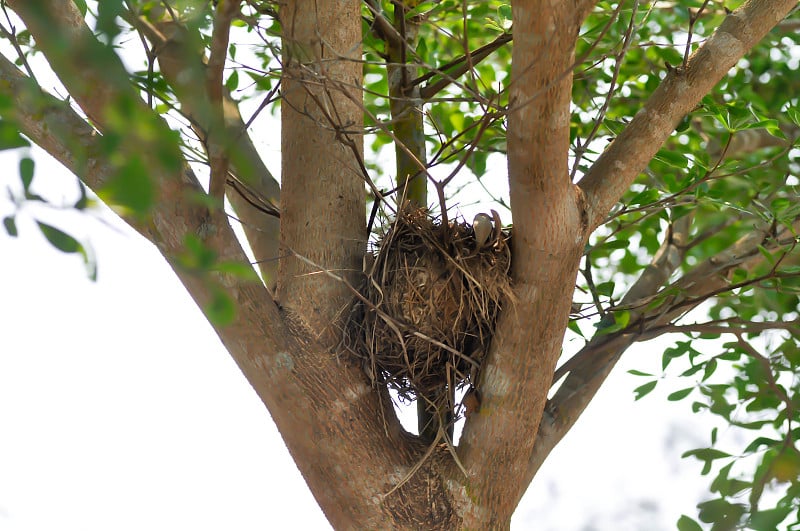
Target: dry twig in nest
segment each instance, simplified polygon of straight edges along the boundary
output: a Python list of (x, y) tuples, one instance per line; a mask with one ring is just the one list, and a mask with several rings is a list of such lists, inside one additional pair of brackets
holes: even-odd
[(451, 222), (444, 226), (429, 216), (427, 210), (406, 206), (380, 239), (371, 269), (367, 271), (363, 294), (368, 303), (360, 302), (356, 305), (348, 327), (346, 340), (351, 350), (362, 360), (364, 368), (375, 385), (386, 385), (396, 390), (401, 398), (408, 400), (421, 399), (433, 404), (439, 412), (453, 412), (457, 409), (451, 398), (453, 389), (476, 384), (481, 364), (489, 348), (498, 314), (503, 304), (511, 300), (509, 269), (511, 260), (508, 231), (496, 230), (494, 239), (483, 246), (476, 241), (473, 227), (463, 222)]

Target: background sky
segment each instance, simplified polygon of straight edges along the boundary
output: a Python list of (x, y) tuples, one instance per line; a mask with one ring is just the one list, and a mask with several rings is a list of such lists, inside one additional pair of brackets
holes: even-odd
[[(328, 525), (287, 452), (268, 413), (157, 250), (104, 208), (90, 216), (25, 207), (18, 216), (19, 238), (0, 237), (0, 529), (11, 531), (58, 529), (87, 531), (102, 530), (327, 529)], [(579, 422), (555, 450), (534, 481), (512, 520), (514, 529), (568, 530), (671, 530), (682, 512), (693, 516), (710, 478), (699, 477), (700, 462), (680, 459), (681, 452), (708, 444), (709, 428), (682, 403), (666, 403), (665, 395), (687, 384), (667, 377), (647, 398), (634, 403), (632, 389), (644, 382), (624, 371), (630, 367), (658, 372), (663, 345), (650, 342), (631, 348)], [(96, 253), (99, 279), (90, 282), (81, 258), (55, 251), (38, 232), (32, 217), (48, 221), (90, 242)], [(38, 153), (34, 189), (56, 201), (68, 203), (78, 195), (74, 177)], [(17, 160), (30, 150), (20, 150), (3, 155), (2, 185), (18, 189)], [(2, 194), (0, 217), (13, 212), (13, 204)]]

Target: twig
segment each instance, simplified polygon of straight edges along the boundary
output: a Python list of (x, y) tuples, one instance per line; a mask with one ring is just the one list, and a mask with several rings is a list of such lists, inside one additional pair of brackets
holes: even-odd
[(5, 17), (9, 25), (10, 30), (8, 30), (0, 24), (0, 35), (11, 43), (17, 53), (21, 63), (25, 69), (29, 77), (38, 84), (38, 82), (31, 67), (30, 66), (24, 53), (20, 46), (16, 36), (16, 29), (10, 19), (5, 1), (2, 1), (2, 9)]
[(420, 95), (422, 99), (427, 101), (452, 83), (458, 78), (501, 47), (507, 43), (512, 41), (512, 33), (507, 33), (501, 35), (491, 42), (483, 46), (429, 72), (411, 81), (410, 85), (415, 86), (437, 75), (443, 76), (437, 81), (427, 85), (420, 90)]
[(694, 27), (697, 21), (705, 9), (709, 2), (709, 0), (705, 0), (701, 6), (696, 13), (692, 14), (690, 9), (690, 16), (689, 27), (687, 37), (687, 43), (685, 48), (683, 60), (682, 65), (683, 68), (686, 68), (690, 54), (693, 35)]
[(213, 23), (213, 28), (210, 49), (210, 53), (206, 75), (206, 88), (210, 102), (211, 122), (207, 137), (210, 172), (209, 195), (221, 202), (224, 196), (229, 164), (227, 149), (228, 141), (225, 137), (224, 129), (225, 125), (223, 105), (223, 73), (227, 54), (231, 22), (239, 10), (240, 0), (221, 0), (217, 5)]

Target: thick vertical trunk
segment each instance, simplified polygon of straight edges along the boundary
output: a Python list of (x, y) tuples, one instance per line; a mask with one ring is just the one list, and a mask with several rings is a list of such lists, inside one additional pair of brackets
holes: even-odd
[(361, 149), (362, 108), (360, 104), (362, 83), (360, 2), (356, 0), (328, 1), (297, 0), (285, 3), (280, 12), (283, 29), (283, 57), (284, 61), (282, 117), (282, 195), (281, 234), (282, 256), (279, 269), (278, 298), (283, 306), (294, 313), (329, 346), (335, 341), (335, 325), (346, 313), (352, 293), (345, 284), (319, 271), (328, 269), (355, 285), (366, 243), (364, 182), (352, 150), (341, 141), (345, 135)]
[[(585, 234), (580, 200), (568, 177), (569, 120), (573, 51), (578, 24), (564, 2), (533, 0), (513, 3), (514, 39), (508, 122), (508, 146), (509, 178), (514, 227), (513, 238), (513, 278), (516, 300), (505, 308), (500, 318), (497, 335), (479, 385), (483, 398), (480, 414), (472, 416), (465, 429), (461, 450), (474, 496), (464, 520), (468, 527), (483, 528), (507, 525), (516, 505), (517, 493), (527, 486), (524, 465), (530, 458), (556, 361), (559, 356)], [(497, 467), (499, 462), (510, 466)]]

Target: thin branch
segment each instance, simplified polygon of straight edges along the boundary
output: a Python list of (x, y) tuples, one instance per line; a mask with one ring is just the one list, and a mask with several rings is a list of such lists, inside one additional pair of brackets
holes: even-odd
[[(280, 210), (280, 189), (277, 181), (264, 163), (247, 131), (250, 123), (258, 113), (258, 109), (246, 124), (239, 112), (236, 103), (225, 90), (223, 94), (224, 129), (231, 133), (226, 145), (230, 161), (229, 183), (234, 181), (240, 184), (233, 188), (240, 192), (246, 189), (246, 194), (230, 194), (229, 199), (238, 216), (242, 221), (246, 236), (255, 256), (263, 277), (271, 289), (275, 288), (278, 264), (273, 258), (279, 256), (279, 221), (272, 215)], [(181, 112), (188, 118), (199, 137), (206, 138), (211, 127), (210, 103), (204, 90), (198, 90), (208, 77), (202, 54), (192, 47), (193, 37), (188, 34), (189, 30), (178, 21), (170, 19), (152, 21), (126, 10), (123, 18), (143, 35), (151, 44), (157, 55), (161, 73), (173, 89), (180, 104)], [(272, 100), (272, 91), (262, 102), (259, 110)]]
[(690, 8), (690, 20), (687, 37), (687, 43), (684, 51), (684, 55), (682, 64), (683, 68), (687, 67), (689, 57), (691, 49), (694, 27), (707, 6), (710, 0), (705, 0), (696, 13), (692, 13)]
[(27, 60), (27, 58), (20, 46), (17, 36), (16, 28), (9, 17), (5, 2), (2, 2), (2, 10), (10, 29), (7, 29), (0, 24), (0, 35), (11, 43), (17, 53), (17, 55), (26, 72), (31, 79), (36, 80), (36, 77), (30, 65)]
[(639, 336), (638, 341), (647, 341), (668, 333), (691, 334), (731, 334), (738, 335), (744, 333), (758, 333), (769, 330), (786, 330), (794, 334), (800, 334), (800, 319), (788, 321), (744, 322), (740, 320), (722, 320), (682, 325), (670, 324), (649, 328)]
[(223, 75), (228, 49), (230, 27), (233, 19), (239, 11), (240, 0), (221, 0), (217, 5), (214, 16), (209, 59), (206, 71), (206, 89), (210, 105), (211, 125), (207, 132), (207, 137), (210, 171), (209, 195), (219, 201), (221, 208), (227, 181), (229, 161), (227, 145), (230, 141), (226, 138), (223, 102)]
[[(591, 259), (590, 252), (587, 252), (584, 257), (585, 262), (583, 270), (581, 272), (585, 280), (594, 305), (598, 315), (605, 316), (606, 313), (599, 298), (593, 279), (591, 264)], [(559, 376), (555, 376), (554, 379), (557, 380)]]
[(416, 86), (438, 75), (442, 78), (431, 83), (420, 89), (420, 97), (424, 100), (429, 100), (448, 86), (465, 73), (469, 71), (499, 48), (512, 41), (512, 33), (507, 33), (501, 35), (491, 42), (477, 49), (431, 71), (417, 78), (410, 82), (410, 86)]
[(376, 0), (366, 0), (365, 4), (373, 16), (372, 27), (376, 34), (390, 46), (400, 46), (403, 42), (403, 38), (384, 14), (380, 5)]

